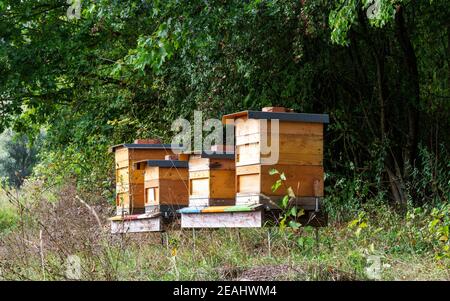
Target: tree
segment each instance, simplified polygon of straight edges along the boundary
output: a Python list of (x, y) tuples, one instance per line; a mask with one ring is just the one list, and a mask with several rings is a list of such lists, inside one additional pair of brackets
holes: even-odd
[(38, 146), (35, 144), (30, 144), (29, 138), (24, 135), (16, 134), (9, 130), (3, 133), (0, 137), (0, 178), (5, 178), (8, 184), (18, 188), (22, 185), (25, 178), (31, 175), (32, 170), (37, 161)]
[[(422, 202), (407, 186), (413, 179), (413, 170), (423, 166), (418, 150), (421, 146), (445, 163), (448, 157), (450, 141), (450, 70), (450, 8), (446, 0), (423, 1), (291, 0), (209, 1), (149, 1), (135, 0), (113, 1), (82, 1), (80, 19), (68, 19), (66, 15), (69, 4), (56, 0), (1, 1), (0, 11), (0, 126), (35, 134), (44, 126), (47, 131), (47, 158), (66, 158), (70, 164), (63, 164), (65, 171), (75, 175), (81, 180), (96, 179), (92, 174), (107, 175), (111, 167), (105, 155), (109, 145), (145, 136), (167, 139), (171, 136), (170, 123), (178, 117), (191, 117), (195, 108), (204, 111), (204, 117), (218, 117), (222, 114), (244, 109), (257, 109), (269, 105), (282, 105), (299, 111), (331, 114), (331, 125), (327, 128), (325, 165), (330, 174), (328, 186), (342, 178), (352, 177), (356, 171), (365, 179), (373, 195), (390, 188), (390, 201), (404, 205), (407, 199)], [(379, 13), (372, 7), (379, 3)]]

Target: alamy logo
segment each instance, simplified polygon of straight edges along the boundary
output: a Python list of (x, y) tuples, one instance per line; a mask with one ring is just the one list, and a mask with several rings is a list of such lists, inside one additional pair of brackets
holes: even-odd
[(75, 280), (80, 280), (81, 278), (81, 260), (78, 256), (74, 255), (71, 255), (67, 257), (66, 266), (66, 276), (68, 279)]
[(76, 19), (80, 19), (81, 15), (81, 0), (67, 0), (67, 2), (66, 3), (70, 5), (68, 9), (67, 10), (67, 17), (69, 20)]
[[(171, 130), (177, 133), (172, 140), (172, 145), (174, 153), (190, 152), (211, 154), (212, 153), (233, 154), (235, 150), (234, 145), (234, 130), (236, 126), (245, 127), (249, 127), (259, 129), (254, 133), (250, 133), (236, 138), (236, 152), (238, 153), (243, 150), (254, 155), (253, 159), (259, 164), (266, 165), (273, 165), (278, 163), (279, 157), (279, 120), (273, 119), (269, 121), (264, 119), (245, 119), (227, 120), (225, 127), (225, 142), (224, 139), (224, 127), (220, 119), (209, 119), (202, 123), (203, 115), (201, 111), (194, 111), (194, 124), (192, 125), (188, 120), (181, 118), (177, 119), (172, 123)], [(225, 145), (234, 147), (222, 149), (214, 149), (213, 145)], [(184, 146), (182, 150), (175, 148), (180, 145)], [(204, 138), (203, 136), (204, 131), (208, 133)], [(192, 137), (194, 142), (192, 145)], [(253, 147), (254, 149), (247, 149)]]
[(371, 3), (367, 9), (366, 14), (369, 19), (372, 19), (377, 18), (380, 12), (380, 8), (381, 4), (380, 1), (382, 0), (371, 0), (370, 3)]
[(367, 257), (367, 263), (368, 265), (365, 270), (368, 278), (374, 280), (380, 280), (381, 278), (382, 267), (381, 266), (381, 256), (372, 255)]

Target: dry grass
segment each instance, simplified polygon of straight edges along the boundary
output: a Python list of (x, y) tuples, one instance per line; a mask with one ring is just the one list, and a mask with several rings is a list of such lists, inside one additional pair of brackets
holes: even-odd
[[(320, 241), (318, 245), (314, 239), (314, 231), (304, 227), (298, 234), (273, 228), (249, 229), (190, 230), (175, 230), (164, 233), (151, 233), (135, 235), (110, 235), (107, 220), (114, 210), (108, 203), (102, 203), (88, 206), (79, 200), (73, 185), (41, 192), (37, 183), (24, 187), (19, 195), (8, 195), (10, 203), (21, 204), (22, 208), (18, 224), (12, 230), (0, 232), (0, 268), (3, 279), (44, 280), (67, 279), (67, 268), (68, 256), (75, 255), (81, 259), (81, 279), (92, 280), (293, 280), (353, 280), (368, 279), (364, 270), (367, 266), (366, 257), (372, 251), (383, 256), (383, 279), (396, 280), (450, 280), (448, 261), (437, 261), (430, 252), (417, 253), (412, 249), (405, 248), (395, 252), (385, 236), (369, 236), (356, 238), (346, 225), (332, 225), (320, 230)], [(370, 251), (370, 244), (375, 244), (375, 250)], [(396, 231), (388, 227), (385, 233)], [(302, 236), (301, 246), (296, 240)], [(87, 200), (87, 196), (78, 196), (83, 200)]]

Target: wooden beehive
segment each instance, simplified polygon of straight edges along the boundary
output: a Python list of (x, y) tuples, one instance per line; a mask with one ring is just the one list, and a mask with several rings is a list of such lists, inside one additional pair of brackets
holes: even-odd
[(191, 154), (189, 158), (189, 206), (194, 207), (233, 205), (235, 202), (235, 156), (233, 153), (203, 153), (199, 154)]
[(144, 174), (144, 195), (145, 213), (153, 213), (160, 212), (173, 214), (176, 210), (186, 206), (188, 206), (189, 195), (188, 190), (188, 162), (185, 160), (148, 160), (134, 164), (141, 168), (143, 164), (145, 169)]
[[(286, 187), (291, 187), (296, 196), (295, 202), (299, 205), (313, 209), (317, 204), (317, 198), (323, 197), (323, 182), (324, 178), (323, 159), (323, 125), (329, 121), (328, 115), (317, 114), (294, 113), (278, 107), (276, 110), (266, 111), (245, 111), (223, 116), (223, 123), (229, 123), (230, 120), (234, 121), (236, 145), (236, 204), (264, 204), (272, 206), (283, 196), (287, 194)], [(267, 138), (267, 145), (271, 147), (273, 133), (271, 124), (274, 120), (278, 120), (278, 160), (274, 163), (266, 164), (265, 160), (270, 156), (262, 152), (262, 144)], [(272, 189), (273, 185), (280, 176), (270, 175), (271, 169), (275, 169), (286, 176), (285, 184), (273, 193)]]
[(139, 213), (144, 212), (144, 167), (135, 168), (133, 164), (139, 161), (157, 159), (164, 159), (166, 155), (172, 155), (173, 153), (171, 144), (149, 143), (142, 142), (155, 142), (146, 140), (137, 140), (138, 143), (128, 144), (122, 144), (113, 146), (110, 150), (115, 154), (116, 188), (116, 201), (117, 215)]

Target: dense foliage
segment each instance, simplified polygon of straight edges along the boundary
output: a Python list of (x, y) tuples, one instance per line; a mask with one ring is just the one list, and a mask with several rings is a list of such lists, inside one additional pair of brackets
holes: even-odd
[(373, 197), (401, 205), (411, 202), (420, 205), (427, 202), (448, 201), (450, 178), (449, 147), (450, 141), (450, 7), (447, 0), (420, 1), (406, 0), (314, 0), (183, 1), (103, 0), (81, 1), (80, 18), (67, 18), (68, 4), (62, 0), (0, 0), (0, 127), (38, 134), (43, 127), (48, 131), (42, 173), (53, 177), (75, 175), (83, 185), (108, 188), (112, 165), (106, 146), (138, 137), (169, 138), (171, 122), (179, 116), (190, 118), (196, 108), (205, 112), (204, 117), (215, 117), (241, 109), (258, 109), (267, 105), (283, 105), (301, 112), (330, 113), (331, 123), (326, 130), (326, 164), (328, 194), (332, 203), (350, 207)]

